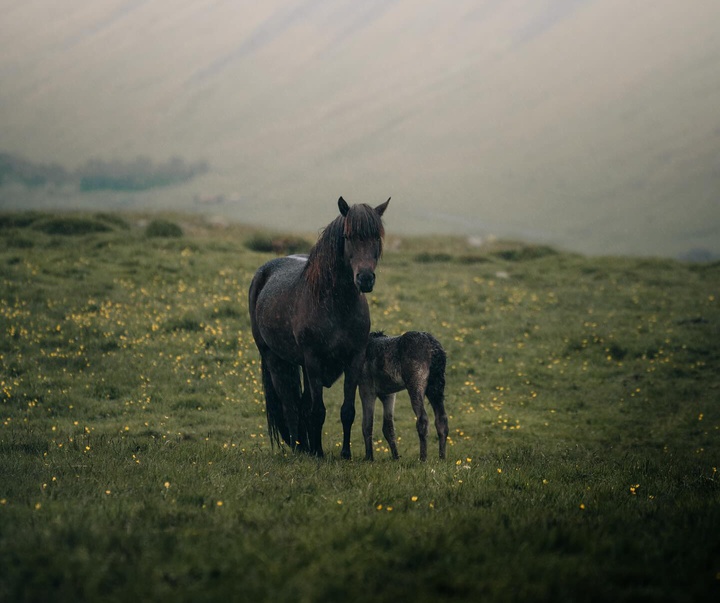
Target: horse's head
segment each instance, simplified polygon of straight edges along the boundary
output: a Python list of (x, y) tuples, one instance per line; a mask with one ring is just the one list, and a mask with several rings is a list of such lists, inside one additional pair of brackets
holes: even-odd
[(354, 282), (360, 291), (366, 293), (372, 291), (375, 281), (375, 270), (382, 251), (382, 239), (384, 232), (381, 218), (389, 203), (390, 199), (374, 208), (365, 204), (360, 204), (349, 206), (341, 196), (338, 201), (339, 208), (344, 220), (343, 230), (344, 250), (344, 258), (352, 270)]

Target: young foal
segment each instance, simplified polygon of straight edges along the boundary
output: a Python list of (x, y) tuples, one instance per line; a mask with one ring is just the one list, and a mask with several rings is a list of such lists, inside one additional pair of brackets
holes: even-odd
[(424, 397), (427, 396), (435, 414), (435, 425), (439, 439), (439, 455), (441, 459), (445, 458), (448, 423), (444, 400), (446, 355), (440, 343), (430, 333), (411, 331), (397, 337), (389, 337), (380, 332), (370, 333), (366, 353), (366, 358), (359, 384), (359, 390), (363, 408), (362, 428), (366, 451), (366, 460), (373, 460), (373, 422), (375, 397), (379, 398), (383, 405), (383, 433), (390, 447), (393, 458), (399, 457), (396, 445), (394, 423), (394, 405), (397, 392), (407, 389), (417, 421), (416, 425), (420, 443), (420, 459), (424, 461), (427, 457), (428, 416), (424, 406)]

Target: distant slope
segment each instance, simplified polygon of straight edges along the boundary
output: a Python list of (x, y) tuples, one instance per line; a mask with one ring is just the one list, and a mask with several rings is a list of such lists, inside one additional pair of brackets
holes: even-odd
[[(92, 159), (129, 160), (141, 154), (161, 162), (174, 155), (211, 164), (213, 171), (189, 184), (137, 197), (64, 199), (68, 203), (190, 209), (198, 198), (235, 199), (214, 208), (231, 216), (284, 228), (316, 229), (335, 214), (334, 200), (341, 194), (353, 201), (379, 202), (394, 195), (387, 227), (403, 232), (460, 232), (522, 236), (586, 252), (676, 255), (698, 246), (720, 254), (720, 111), (720, 4), (714, 1), (631, 3), (615, 0), (493, 1), (437, 2), (270, 1), (252, 5), (204, 0), (172, 2), (69, 0), (60, 4), (3, 2), (0, 23), (0, 150), (45, 163), (61, 162), (70, 171)], [(0, 196), (0, 205), (48, 202), (16, 192)]]

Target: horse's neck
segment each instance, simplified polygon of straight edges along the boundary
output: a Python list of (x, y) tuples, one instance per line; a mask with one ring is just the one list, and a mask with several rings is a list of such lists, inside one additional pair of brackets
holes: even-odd
[(306, 268), (307, 274), (313, 276), (307, 279), (308, 287), (317, 300), (325, 305), (329, 302), (346, 305), (353, 301), (360, 301), (361, 297), (352, 279), (352, 272), (340, 265), (333, 270), (323, 265), (316, 259), (310, 259)]

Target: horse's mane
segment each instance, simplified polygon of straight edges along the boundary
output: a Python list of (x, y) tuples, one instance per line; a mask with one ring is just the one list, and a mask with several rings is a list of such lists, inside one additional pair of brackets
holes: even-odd
[(382, 255), (382, 239), (384, 235), (384, 229), (380, 215), (370, 206), (366, 204), (359, 204), (351, 207), (348, 212), (347, 216), (340, 215), (323, 229), (317, 241), (310, 251), (304, 271), (305, 278), (313, 291), (318, 295), (323, 289), (323, 281), (331, 288), (337, 286), (337, 277), (341, 268), (344, 249), (344, 238), (367, 241), (377, 239), (380, 244), (380, 251)]

